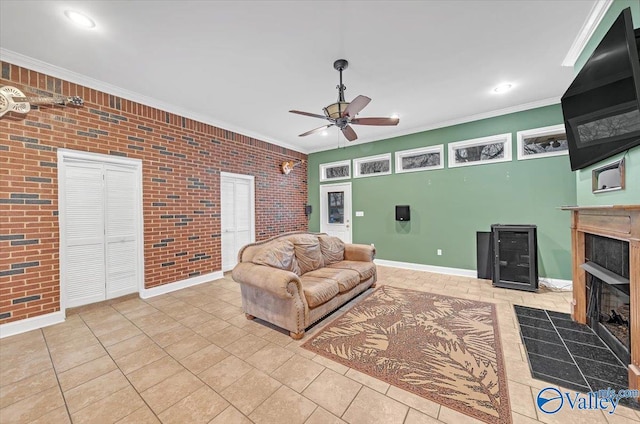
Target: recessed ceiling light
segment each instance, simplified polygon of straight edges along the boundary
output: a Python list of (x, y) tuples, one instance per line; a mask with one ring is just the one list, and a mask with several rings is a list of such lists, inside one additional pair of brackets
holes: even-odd
[(79, 12), (70, 10), (66, 10), (64, 13), (67, 18), (71, 20), (75, 24), (84, 28), (94, 28), (96, 25), (92, 19), (85, 15)]
[(494, 93), (500, 93), (498, 94), (504, 93), (508, 91), (513, 88), (513, 84), (509, 83), (504, 83), (495, 87), (493, 90)]
[(400, 118), (399, 114), (395, 113), (394, 113), (390, 115), (390, 118), (394, 119), (398, 119)]
[(322, 136), (327, 136), (328, 134), (329, 133), (325, 130), (324, 129), (321, 133)]

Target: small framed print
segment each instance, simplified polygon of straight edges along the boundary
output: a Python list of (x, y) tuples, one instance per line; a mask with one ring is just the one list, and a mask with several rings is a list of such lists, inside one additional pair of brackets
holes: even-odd
[(444, 168), (443, 156), (444, 150), (444, 145), (440, 144), (441, 145), (431, 146), (413, 149), (395, 152), (395, 173), (401, 173), (440, 169)]
[(351, 162), (348, 160), (342, 161), (323, 164), (320, 165), (320, 182), (347, 179), (351, 178)]
[(523, 160), (564, 155), (568, 155), (568, 143), (564, 124), (550, 126), (517, 132), (517, 160)]
[(512, 136), (510, 132), (506, 134), (502, 134), (450, 143), (448, 145), (448, 168), (476, 165), (481, 165), (500, 162), (512, 161)]
[(353, 160), (354, 168), (354, 178), (373, 176), (386, 175), (391, 174), (391, 153), (360, 158)]

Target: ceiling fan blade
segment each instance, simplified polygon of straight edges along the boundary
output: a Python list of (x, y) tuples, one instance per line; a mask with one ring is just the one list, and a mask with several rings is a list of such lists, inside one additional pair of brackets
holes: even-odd
[(341, 129), (343, 134), (347, 139), (349, 141), (353, 141), (357, 139), (357, 135), (351, 126), (348, 125)]
[(335, 124), (328, 124), (330, 125), (325, 125), (321, 127), (316, 128), (306, 132), (299, 135), (299, 137), (306, 136), (315, 133), (319, 132), (334, 125)]
[(319, 118), (326, 119), (326, 116), (312, 113), (295, 110), (291, 110), (288, 112), (307, 116)]
[(343, 117), (347, 116), (353, 118), (363, 109), (367, 106), (371, 99), (363, 95), (359, 95), (349, 104), (343, 113)]
[(367, 125), (384, 126), (397, 125), (399, 122), (399, 118), (377, 117), (369, 117), (367, 118), (356, 118), (351, 120), (350, 123), (352, 124)]

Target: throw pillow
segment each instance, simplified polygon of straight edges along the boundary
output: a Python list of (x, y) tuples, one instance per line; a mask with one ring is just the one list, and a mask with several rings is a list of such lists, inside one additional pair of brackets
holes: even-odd
[(344, 250), (345, 246), (343, 241), (337, 237), (329, 236), (318, 236), (319, 241), (321, 250), (323, 257), (325, 266), (344, 260)]

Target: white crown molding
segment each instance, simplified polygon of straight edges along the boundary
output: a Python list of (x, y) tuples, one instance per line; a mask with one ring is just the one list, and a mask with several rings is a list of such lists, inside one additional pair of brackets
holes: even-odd
[(146, 299), (175, 291), (189, 287), (205, 283), (214, 280), (223, 278), (224, 274), (222, 271), (217, 271), (212, 273), (202, 275), (171, 283), (147, 289), (143, 289), (140, 293), (141, 299)]
[(65, 322), (65, 314), (61, 311), (56, 312), (34, 317), (25, 319), (0, 325), (0, 339), (11, 336), (38, 329), (60, 323)]
[(613, 0), (597, 0), (593, 6), (583, 26), (574, 41), (563, 61), (561, 66), (569, 67), (573, 67), (588, 42), (591, 38), (608, 10), (613, 3)]
[[(458, 118), (446, 121), (442, 121), (424, 126), (407, 129), (396, 134), (391, 137), (361, 140), (349, 143), (347, 147), (367, 143), (393, 138), (451, 126), (509, 114), (537, 108), (561, 103), (560, 102), (560, 97), (552, 97), (523, 104), (495, 110)], [(337, 149), (334, 147), (312, 149), (307, 152), (308, 154)]]
[(26, 68), (93, 89), (168, 112), (190, 119), (224, 129), (302, 153), (308, 153), (299, 147), (283, 142), (274, 140), (266, 136), (241, 127), (237, 127), (227, 123), (214, 120), (209, 117), (163, 102), (159, 100), (106, 83), (72, 71), (0, 47), (0, 60), (22, 67)]

